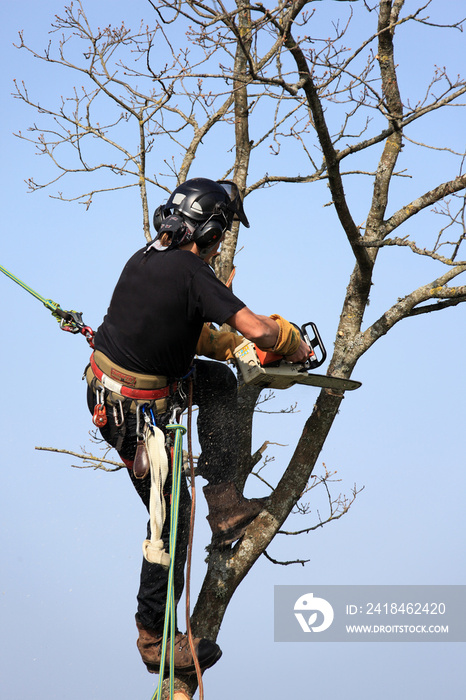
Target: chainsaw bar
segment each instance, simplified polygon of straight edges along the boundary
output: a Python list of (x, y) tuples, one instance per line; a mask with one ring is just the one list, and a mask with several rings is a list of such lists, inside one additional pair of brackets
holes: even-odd
[(264, 366), (260, 363), (255, 346), (252, 342), (246, 340), (236, 348), (234, 353), (237, 365), (245, 383), (276, 389), (286, 389), (296, 384), (301, 384), (346, 391), (355, 390), (361, 386), (361, 382), (354, 380), (308, 373), (301, 364), (292, 364), (282, 361), (276, 366)]

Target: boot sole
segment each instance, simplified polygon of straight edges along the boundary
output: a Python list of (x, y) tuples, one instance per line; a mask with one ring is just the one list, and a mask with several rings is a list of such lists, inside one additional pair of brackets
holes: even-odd
[(255, 515), (239, 526), (232, 528), (224, 533), (220, 534), (213, 535), (211, 544), (215, 548), (220, 549), (229, 546), (234, 542), (238, 540), (244, 535), (245, 531), (249, 525), (253, 522), (258, 515)]

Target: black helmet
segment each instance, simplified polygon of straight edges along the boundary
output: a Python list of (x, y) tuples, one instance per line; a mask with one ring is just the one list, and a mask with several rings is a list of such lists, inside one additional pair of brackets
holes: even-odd
[(249, 223), (245, 214), (237, 186), (231, 181), (215, 181), (204, 178), (193, 178), (179, 185), (172, 193), (166, 204), (161, 206), (155, 211), (153, 222), (159, 238), (165, 233), (171, 234), (171, 242), (170, 247), (176, 247), (184, 243), (195, 241), (200, 251), (201, 257), (207, 255), (232, 225), (233, 220), (237, 219), (248, 228)]

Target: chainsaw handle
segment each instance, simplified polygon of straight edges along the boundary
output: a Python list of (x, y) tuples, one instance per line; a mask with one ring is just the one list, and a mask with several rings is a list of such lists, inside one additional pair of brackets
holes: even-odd
[[(308, 360), (303, 365), (306, 370), (311, 369), (315, 369), (320, 366), (325, 362), (327, 355), (326, 350), (318, 330), (316, 324), (312, 322), (308, 322), (301, 327), (300, 331), (303, 339), (310, 348), (311, 354)], [(306, 328), (311, 327), (313, 334), (312, 340), (309, 336)], [(320, 358), (316, 355), (315, 350), (318, 349), (319, 351)]]

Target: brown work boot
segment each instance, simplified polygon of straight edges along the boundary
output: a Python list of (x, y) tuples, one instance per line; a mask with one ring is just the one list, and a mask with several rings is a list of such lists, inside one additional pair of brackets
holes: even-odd
[[(139, 631), (139, 637), (137, 641), (137, 645), (143, 661), (150, 673), (159, 673), (162, 653), (162, 643), (163, 633), (144, 628), (136, 619), (136, 624)], [(187, 636), (177, 631), (175, 638), (174, 661), (176, 670), (181, 674), (191, 675), (196, 672), (194, 661)], [(206, 639), (193, 638), (194, 648), (202, 671), (212, 666), (220, 659), (222, 652), (218, 644)], [(165, 660), (165, 670), (168, 671), (170, 666), (170, 643), (168, 639)]]
[(209, 507), (208, 521), (213, 533), (212, 544), (217, 547), (223, 547), (231, 544), (242, 536), (247, 527), (264, 508), (267, 498), (260, 498), (246, 499), (240, 492), (233, 481), (218, 484), (205, 486), (203, 490)]

